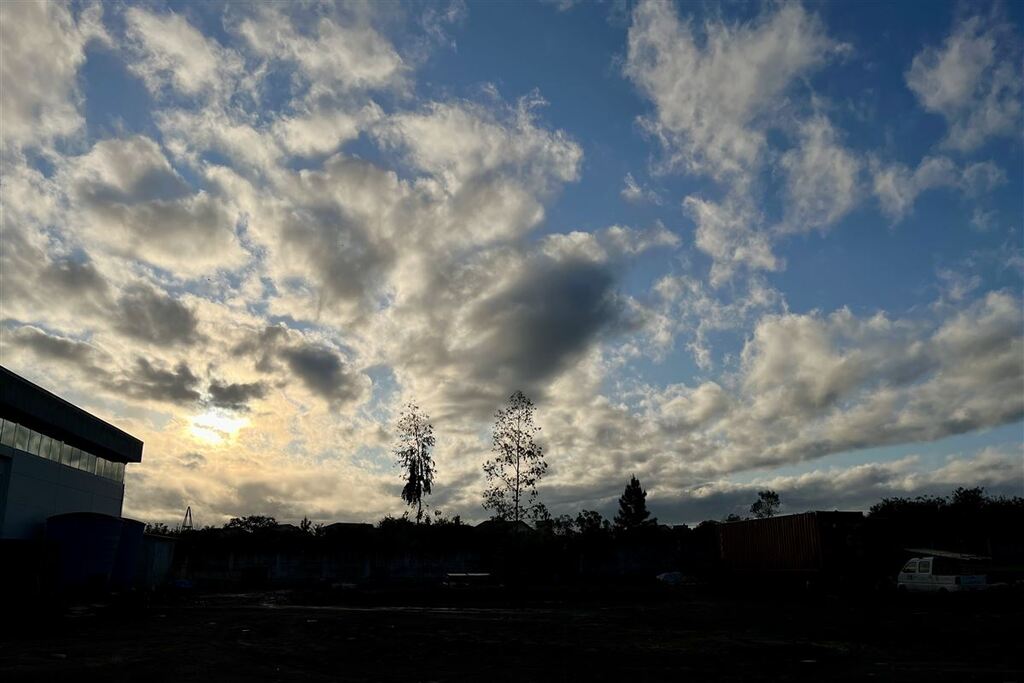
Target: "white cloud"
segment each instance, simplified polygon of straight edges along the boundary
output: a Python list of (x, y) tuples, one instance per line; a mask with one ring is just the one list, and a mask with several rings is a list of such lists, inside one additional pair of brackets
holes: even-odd
[(944, 116), (949, 126), (944, 146), (964, 152), (973, 150), (992, 137), (1020, 135), (1022, 82), (1020, 74), (1019, 53), (1014, 29), (1001, 23), (994, 17), (975, 16), (959, 21), (941, 47), (928, 46), (917, 55), (905, 75), (907, 84), (925, 109)]
[(80, 225), (85, 237), (110, 252), (143, 260), (177, 274), (192, 277), (206, 274), (219, 268), (230, 269), (242, 265), (247, 258), (235, 233), (237, 214), (229, 204), (205, 191), (195, 192), (171, 166), (156, 143), (142, 135), (124, 139), (99, 141), (88, 154), (70, 160), (62, 181), (70, 196), (72, 210), (66, 217), (70, 223)]
[(48, 144), (55, 139), (76, 133), (84, 122), (78, 108), (80, 95), (76, 81), (78, 71), (85, 60), (85, 46), (92, 39), (107, 40), (101, 21), (101, 5), (87, 6), (75, 19), (68, 6), (58, 2), (26, 1), (0, 3), (0, 80), (3, 84), (3, 122), (0, 143), (4, 148), (17, 148)]
[(818, 115), (800, 124), (798, 146), (782, 155), (780, 165), (786, 174), (787, 199), (784, 230), (797, 232), (818, 229), (824, 230), (836, 223), (854, 207), (860, 196), (860, 175), (862, 164), (857, 156), (841, 144), (836, 131), (829, 120), (822, 115)]
[(339, 6), (315, 19), (293, 17), (285, 5), (262, 5), (254, 15), (242, 18), (235, 27), (254, 53), (273, 62), (292, 62), (296, 67), (291, 76), (295, 85), (304, 88), (306, 98), (314, 102), (317, 98), (339, 96), (352, 91), (404, 87), (408, 68), (390, 41), (373, 26), (371, 5)]
[(691, 171), (718, 177), (741, 176), (756, 168), (762, 162), (766, 142), (765, 131), (778, 111), (784, 107), (787, 94), (795, 81), (823, 65), (829, 56), (844, 48), (829, 38), (819, 20), (797, 4), (787, 4), (769, 9), (753, 21), (737, 25), (714, 19), (706, 21), (697, 35), (689, 21), (681, 21), (673, 6), (668, 2), (649, 1), (638, 4), (633, 13), (625, 73), (655, 105), (656, 113), (643, 124), (665, 144), (671, 166), (679, 163)]
[(221, 46), (213, 39), (205, 36), (182, 16), (173, 12), (157, 14), (132, 6), (124, 13), (130, 49), (137, 57), (129, 62), (129, 68), (143, 80), (150, 91), (159, 95), (167, 87), (189, 96), (207, 95), (218, 96), (230, 96), (241, 75), (244, 63), (236, 53)]
[(656, 191), (648, 187), (641, 186), (635, 179), (631, 173), (627, 173), (624, 179), (624, 186), (619, 195), (628, 202), (636, 204), (649, 203), (658, 205), (662, 204), (662, 199)]
[(978, 198), (1006, 181), (1005, 173), (991, 161), (975, 163), (962, 168), (946, 156), (927, 156), (913, 170), (901, 163), (885, 164), (873, 158), (870, 165), (872, 176), (873, 192), (879, 201), (883, 212), (895, 222), (899, 222), (911, 212), (919, 195), (932, 189), (945, 188), (957, 189), (969, 198)]
[(684, 201), (683, 206), (696, 225), (695, 245), (713, 259), (710, 276), (711, 285), (718, 287), (729, 280), (740, 269), (776, 271), (782, 269), (783, 261), (773, 253), (771, 237), (763, 228), (764, 218), (753, 206), (748, 198), (731, 194), (719, 203), (689, 195)]

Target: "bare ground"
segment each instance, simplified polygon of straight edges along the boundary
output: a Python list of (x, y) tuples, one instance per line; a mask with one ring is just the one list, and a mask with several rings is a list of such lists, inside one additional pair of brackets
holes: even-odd
[(611, 596), (595, 592), (568, 598), (552, 595), (471, 597), (437, 594), (401, 602), (396, 595), (362, 595), (339, 604), (295, 604), (311, 597), (291, 592), (206, 596), (140, 606), (84, 605), (44, 618), (27, 619), (0, 635), (0, 680), (102, 679), (106, 681), (228, 681), (271, 680), (332, 681), (586, 681), (775, 680), (1024, 681), (1019, 631), (1024, 613), (1019, 595), (873, 596), (862, 598), (723, 595), (694, 587)]

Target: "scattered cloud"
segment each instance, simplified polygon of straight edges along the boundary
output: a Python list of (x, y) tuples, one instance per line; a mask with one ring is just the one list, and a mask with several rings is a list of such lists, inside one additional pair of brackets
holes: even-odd
[(771, 6), (750, 22), (736, 23), (710, 18), (696, 31), (691, 20), (682, 20), (669, 2), (647, 1), (636, 5), (629, 33), (625, 73), (655, 105), (655, 115), (642, 120), (645, 129), (662, 142), (667, 156), (665, 164), (720, 178), (730, 177), (734, 182), (762, 163), (767, 142), (765, 133), (801, 78), (822, 67), (829, 59), (847, 48), (829, 37), (819, 19), (798, 4)]
[(663, 203), (661, 198), (657, 192), (652, 189), (647, 187), (643, 187), (636, 181), (631, 173), (627, 173), (624, 179), (624, 186), (620, 193), (623, 199), (629, 202), (638, 204), (645, 203), (649, 203), (659, 205)]
[(942, 146), (962, 152), (970, 152), (992, 137), (1020, 136), (1022, 82), (1020, 76), (1020, 45), (1014, 29), (1003, 21), (996, 11), (987, 16), (979, 14), (959, 20), (941, 46), (928, 46), (916, 55), (905, 75), (907, 84), (925, 109), (945, 117), (949, 130)]
[[(906, 74), (921, 104), (950, 123), (945, 148), (914, 163), (867, 148), (818, 76), (857, 59), (855, 50), (831, 35), (820, 16), (796, 3), (689, 16), (669, 3), (641, 2), (633, 9), (621, 71), (649, 110), (639, 127), (655, 146), (607, 165), (613, 144), (566, 119), (565, 92), (511, 91), (501, 77), (472, 89), (419, 77), (438, 50), (455, 59), (467, 7), (447, 5), (230, 5), (215, 13), (180, 7), (31, 3), (2, 4), (3, 149), (0, 347), (5, 365), (67, 395), (146, 441), (145, 464), (128, 469), (126, 513), (171, 522), (191, 504), (201, 525), (256, 511), (287, 518), (370, 520), (396, 509), (396, 477), (391, 468), (389, 423), (401, 402), (415, 398), (439, 428), (437, 503), (476, 519), (488, 426), (496, 408), (517, 388), (534, 397), (552, 467), (541, 492), (553, 511), (614, 505), (625, 472), (640, 474), (668, 519), (719, 516), (763, 485), (775, 486), (792, 506), (862, 505), (872, 496), (966, 482), (1008, 487), (1016, 450), (978, 450), (935, 465), (927, 443), (1021, 421), (1024, 355), (1016, 241), (999, 246), (998, 267), (958, 269), (926, 249), (935, 301), (849, 309), (830, 283), (803, 281), (808, 250), (789, 249), (788, 239), (842, 239), (840, 228), (872, 194), (891, 222), (912, 221), (915, 203), (930, 192), (955, 192), (974, 240), (992, 240), (1012, 216), (999, 198), (1019, 174), (996, 149), (979, 159), (967, 152), (1007, 133), (1021, 89), (1004, 74), (1011, 50), (998, 18), (965, 19), (939, 47), (924, 48)], [(106, 117), (95, 74), (113, 59), (124, 64), (109, 76), (134, 82), (150, 108), (142, 126)], [(833, 469), (826, 457), (879, 446), (902, 447), (921, 456)], [(603, 203), (579, 212), (597, 183), (607, 191), (607, 168), (628, 169), (606, 219)], [(797, 468), (806, 474), (779, 476), (776, 467)]]

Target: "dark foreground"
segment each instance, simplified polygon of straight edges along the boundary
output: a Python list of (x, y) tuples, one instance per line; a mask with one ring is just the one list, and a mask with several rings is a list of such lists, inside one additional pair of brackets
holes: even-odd
[(144, 607), (86, 606), (5, 631), (0, 642), (0, 680), (208, 681), (291, 680), (314, 681), (582, 681), (777, 680), (1024, 681), (1019, 635), (1024, 613), (1019, 595), (875, 596), (865, 599), (831, 597), (735, 596), (694, 588), (613, 594), (594, 592), (555, 599), (549, 594), (475, 596), (357, 596), (341, 604), (299, 605), (315, 597), (288, 592), (188, 598)]

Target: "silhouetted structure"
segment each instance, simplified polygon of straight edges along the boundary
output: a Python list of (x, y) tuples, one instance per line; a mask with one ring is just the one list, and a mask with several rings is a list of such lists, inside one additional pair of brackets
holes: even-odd
[(124, 493), (124, 473), (126, 464), (141, 462), (143, 445), (141, 441), (0, 366), (0, 515), (0, 538), (38, 538), (42, 536), (46, 520), (53, 515), (81, 512), (105, 514), (116, 518), (120, 516)]

